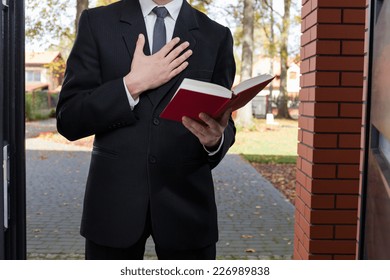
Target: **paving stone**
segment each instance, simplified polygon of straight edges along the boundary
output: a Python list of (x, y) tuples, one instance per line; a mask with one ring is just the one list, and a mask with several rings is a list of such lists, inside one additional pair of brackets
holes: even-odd
[[(90, 152), (72, 147), (70, 151), (65, 145), (57, 145), (36, 139), (28, 139), (33, 141), (27, 143), (26, 165), (27, 166), (27, 250), (29, 259), (84, 259), (84, 240), (79, 234), (82, 206), (86, 179), (90, 160)], [(217, 245), (217, 259), (290, 259), (293, 253), (293, 247), (294, 207), (267, 181), (249, 164), (237, 155), (229, 155), (213, 171), (216, 199), (219, 221), (219, 241)], [(55, 124), (52, 119), (39, 127), (39, 123), (27, 123), (28, 137), (38, 135), (40, 131), (55, 131)], [(146, 246), (145, 259), (156, 259), (153, 242), (150, 237)], [(246, 253), (245, 250), (250, 248), (255, 249), (256, 253)], [(250, 235), (254, 238), (243, 239), (242, 235)]]

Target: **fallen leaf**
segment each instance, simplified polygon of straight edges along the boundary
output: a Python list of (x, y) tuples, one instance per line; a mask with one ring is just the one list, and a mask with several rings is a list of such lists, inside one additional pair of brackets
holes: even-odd
[(255, 249), (249, 248), (245, 250), (245, 252), (250, 253), (254, 253), (257, 251)]

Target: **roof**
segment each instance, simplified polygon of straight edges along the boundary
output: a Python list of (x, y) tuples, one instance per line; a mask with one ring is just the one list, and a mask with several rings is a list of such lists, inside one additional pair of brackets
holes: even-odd
[(61, 56), (61, 53), (58, 51), (48, 51), (44, 52), (26, 52), (25, 57), (25, 61), (26, 65), (31, 64), (36, 64), (34, 65), (40, 64), (42, 65), (47, 64), (52, 62), (59, 56)]
[(48, 88), (49, 85), (46, 83), (34, 82), (36, 83), (26, 83), (25, 87), (25, 91), (28, 92), (37, 90), (42, 89)]

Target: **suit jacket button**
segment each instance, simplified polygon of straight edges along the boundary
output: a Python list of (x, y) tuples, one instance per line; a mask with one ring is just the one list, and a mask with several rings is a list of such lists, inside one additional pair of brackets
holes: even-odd
[(153, 120), (153, 124), (157, 126), (161, 123), (160, 122), (158, 118), (154, 118)]
[(149, 156), (149, 161), (151, 164), (155, 164), (157, 162), (157, 158), (154, 156)]

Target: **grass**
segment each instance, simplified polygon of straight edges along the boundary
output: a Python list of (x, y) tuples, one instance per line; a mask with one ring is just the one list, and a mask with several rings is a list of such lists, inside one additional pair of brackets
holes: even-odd
[(255, 119), (255, 127), (249, 130), (238, 130), (236, 136), (236, 141), (229, 151), (229, 153), (236, 154), (240, 154), (250, 162), (265, 163), (296, 163), (297, 153), (298, 125), (297, 120), (291, 120), (277, 119), (276, 121), (279, 125), (267, 125), (264, 119)]

